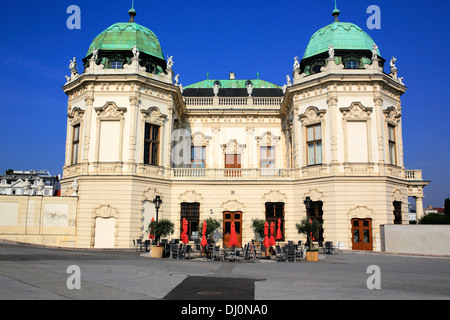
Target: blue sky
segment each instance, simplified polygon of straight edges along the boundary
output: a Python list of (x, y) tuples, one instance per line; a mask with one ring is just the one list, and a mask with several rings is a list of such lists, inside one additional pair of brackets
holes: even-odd
[[(2, 2), (0, 26), (3, 31), (0, 49), (0, 173), (12, 168), (17, 170), (46, 169), (53, 174), (62, 173), (65, 145), (67, 98), (61, 89), (69, 72), (69, 61), (75, 56), (80, 63), (94, 37), (115, 22), (127, 22), (132, 0), (72, 0), (22, 1)], [(334, 0), (224, 1), (211, 0), (181, 1), (152, 1), (136, 0), (137, 22), (151, 29), (159, 38), (164, 54), (174, 56), (174, 72), (180, 75), (180, 82), (185, 86), (205, 79), (208, 71), (211, 78), (227, 78), (230, 71), (235, 72), (238, 78), (254, 78), (259, 70), (262, 79), (281, 85), (285, 84), (286, 76), (292, 72), (293, 56), (302, 57), (312, 33), (333, 21)], [(450, 2), (446, 0), (372, 1), (338, 0), (341, 21), (355, 23), (366, 31), (378, 45), (382, 56), (388, 61), (392, 55), (396, 57), (399, 76), (403, 77), (408, 90), (402, 97), (402, 106), (405, 168), (410, 169), (423, 169), (424, 179), (433, 181), (425, 189), (424, 205), (443, 206), (445, 197), (450, 197), (449, 98), (447, 67), (450, 62), (448, 14), (450, 10)], [(65, 24), (69, 16), (66, 12), (69, 5), (78, 5), (81, 10), (81, 30), (69, 30)], [(370, 15), (365, 12), (370, 4), (381, 7), (381, 29), (369, 30), (366, 23)]]

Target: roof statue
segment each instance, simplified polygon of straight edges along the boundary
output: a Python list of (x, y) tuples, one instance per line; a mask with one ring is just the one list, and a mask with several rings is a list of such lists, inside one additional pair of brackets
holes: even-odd
[(372, 47), (372, 60), (374, 61), (378, 61), (378, 46), (374, 43)]
[(136, 44), (132, 47), (133, 56), (134, 55), (133, 59), (137, 59), (135, 60), (139, 59), (140, 52), (139, 51)]
[(69, 68), (71, 71), (76, 73), (77, 64), (76, 59), (76, 57), (74, 57), (73, 60), (70, 60)]
[(300, 68), (300, 64), (298, 60), (298, 56), (294, 57), (294, 62), (293, 69), (295, 70), (299, 70)]
[(287, 86), (291, 86), (291, 80), (289, 75), (286, 76)]
[(329, 44), (328, 49), (329, 59), (334, 59), (335, 52), (333, 44)]
[(398, 60), (394, 57), (392, 57), (390, 61), (390, 65), (391, 71), (396, 70), (397, 70), (396, 66), (395, 63), (396, 65), (396, 60)]
[(167, 56), (167, 71), (172, 70), (172, 67), (174, 63), (173, 60), (173, 56)]
[(98, 51), (100, 50), (98, 50), (94, 47), (92, 51), (92, 55), (91, 60), (95, 60), (93, 61), (97, 60), (98, 56)]

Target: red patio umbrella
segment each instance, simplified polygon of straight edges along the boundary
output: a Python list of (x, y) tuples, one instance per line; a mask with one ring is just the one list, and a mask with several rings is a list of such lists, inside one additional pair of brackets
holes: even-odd
[(202, 237), (201, 246), (204, 247), (207, 245), (206, 233), (207, 223), (206, 221), (203, 222)]
[[(156, 239), (155, 238), (155, 234), (154, 236), (153, 232), (154, 231), (152, 227), (149, 234), (149, 239), (152, 240)], [(151, 222), (154, 222), (154, 218), (152, 216)]]
[(237, 237), (236, 233), (235, 224), (233, 221), (231, 224), (231, 228), (229, 240), (229, 244), (228, 242), (229, 247), (237, 246), (238, 244)]
[(265, 248), (269, 248), (270, 244), (269, 243), (269, 236), (268, 238), (269, 232), (269, 225), (267, 220), (264, 225), (264, 235), (265, 235), (264, 239), (263, 244)]
[[(315, 241), (315, 238), (312, 231), (310, 234), (312, 241)], [(312, 220), (310, 217), (309, 223), (312, 224)]]
[(273, 221), (270, 224), (270, 235), (271, 233), (269, 240), (269, 244), (272, 245), (276, 245), (274, 235), (274, 229), (275, 227)]
[(282, 239), (281, 226), (281, 219), (278, 219), (278, 225), (276, 237), (275, 239), (278, 240), (278, 241)]
[(188, 232), (188, 223), (186, 219), (184, 217), (183, 219), (183, 231), (181, 237), (182, 242), (185, 244), (189, 242), (189, 238), (187, 234)]

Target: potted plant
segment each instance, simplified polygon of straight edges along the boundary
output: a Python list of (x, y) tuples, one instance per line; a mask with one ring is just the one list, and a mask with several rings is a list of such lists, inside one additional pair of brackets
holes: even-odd
[(252, 219), (252, 228), (254, 232), (256, 240), (260, 242), (263, 238), (264, 240), (264, 226), (265, 220), (261, 219)]
[[(220, 220), (213, 218), (210, 218), (206, 219), (207, 226), (206, 229), (206, 237), (209, 239), (213, 239), (213, 234), (216, 229), (220, 228), (222, 223), (221, 220)], [(198, 232), (200, 239), (203, 235), (202, 233), (203, 225), (201, 222), (198, 227)]]
[(296, 223), (296, 227), (299, 234), (306, 234), (308, 238), (309, 247), (306, 251), (306, 261), (318, 261), (318, 249), (314, 249), (313, 243), (312, 240), (312, 235), (313, 235), (317, 234), (321, 229), (322, 231), (322, 225), (319, 221), (315, 220), (310, 221), (307, 217), (300, 223)]
[(170, 235), (174, 232), (174, 223), (171, 221), (167, 219), (161, 219), (157, 221), (153, 221), (149, 224), (148, 231), (152, 230), (152, 232), (155, 236), (155, 238), (157, 245), (156, 247), (152, 247), (150, 254), (151, 257), (156, 258), (162, 258), (164, 249), (164, 247), (159, 244), (159, 241), (161, 237), (166, 237)]

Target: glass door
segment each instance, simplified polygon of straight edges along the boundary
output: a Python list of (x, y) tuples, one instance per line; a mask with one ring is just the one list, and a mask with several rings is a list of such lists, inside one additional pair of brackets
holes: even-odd
[(352, 250), (361, 250), (372, 251), (373, 249), (372, 238), (372, 234), (371, 219), (352, 219), (351, 224), (352, 222)]

